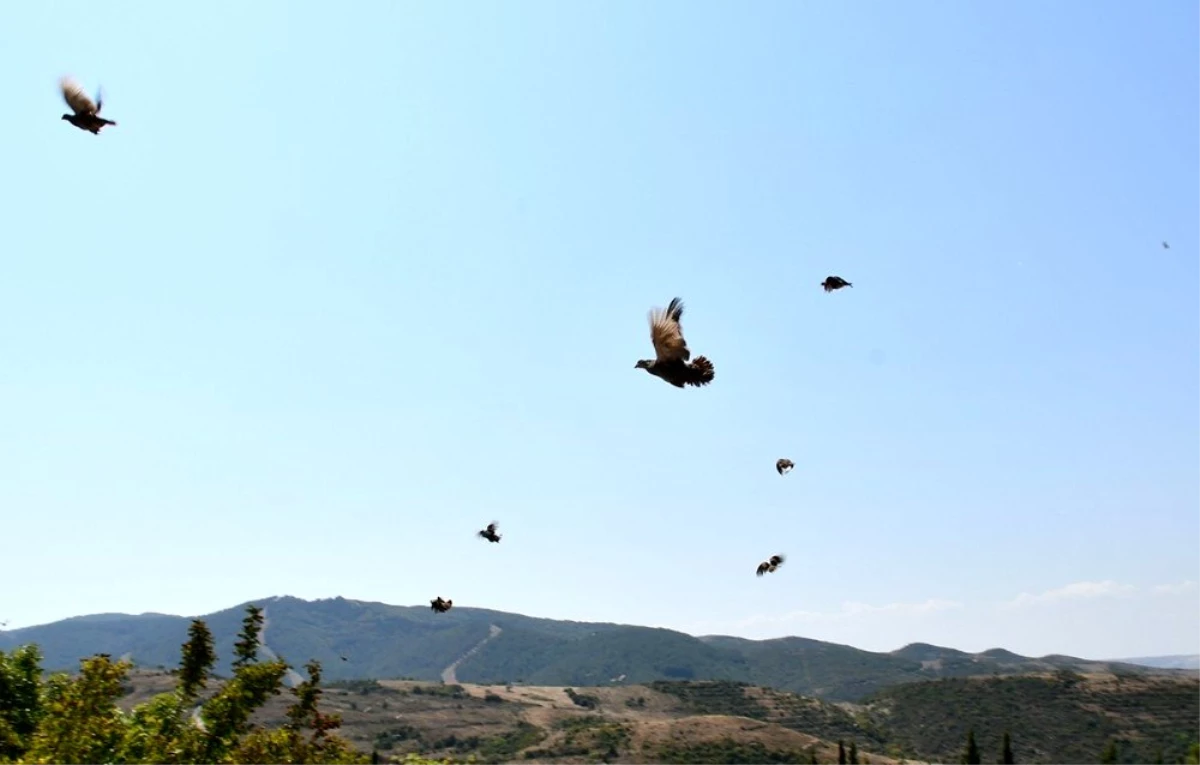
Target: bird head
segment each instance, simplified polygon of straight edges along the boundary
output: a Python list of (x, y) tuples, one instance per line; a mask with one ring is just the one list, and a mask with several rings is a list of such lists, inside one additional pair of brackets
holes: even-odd
[(72, 115), (66, 114), (64, 113), (61, 117), (61, 119), (65, 121), (69, 121), (70, 120)]
[(651, 360), (638, 360), (635, 365), (635, 369), (648, 369), (651, 364)]

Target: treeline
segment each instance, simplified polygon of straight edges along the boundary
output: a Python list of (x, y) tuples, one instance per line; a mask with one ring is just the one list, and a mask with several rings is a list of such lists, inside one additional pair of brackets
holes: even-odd
[[(209, 685), (216, 659), (213, 636), (203, 620), (192, 621), (184, 644), (175, 688), (141, 703), (127, 713), (118, 708), (132, 664), (101, 654), (81, 661), (81, 672), (73, 677), (61, 672), (45, 677), (39, 647), (31, 645), (0, 653), (0, 763), (176, 763), (365, 763), (379, 759), (358, 752), (336, 732), (341, 724), (340, 716), (320, 711), (321, 667), (318, 661), (306, 663), (307, 678), (290, 691), (293, 697), (282, 726), (272, 729), (251, 722), (252, 716), (271, 698), (282, 693), (284, 676), (292, 668), (283, 660), (258, 661), (264, 615), (260, 607), (249, 605), (234, 650), (233, 675), (202, 702), (199, 698)], [(431, 762), (410, 758), (409, 763)]]

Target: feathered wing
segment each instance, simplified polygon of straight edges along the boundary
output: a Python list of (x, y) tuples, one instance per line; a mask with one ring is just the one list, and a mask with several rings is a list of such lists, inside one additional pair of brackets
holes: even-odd
[(690, 358), (690, 351), (683, 336), (680, 321), (683, 310), (682, 300), (677, 297), (672, 299), (666, 309), (652, 309), (648, 316), (651, 332), (651, 338), (656, 354), (656, 364), (678, 360), (687, 362)]
[(772, 567), (777, 567), (781, 565), (785, 562), (785, 556), (780, 554), (781, 555), (773, 555), (770, 559), (770, 563)]
[(701, 387), (711, 383), (715, 376), (715, 371), (712, 362), (703, 356), (698, 356), (694, 361), (684, 366), (681, 376), (681, 381), (686, 385)]
[(96, 114), (99, 108), (75, 81), (68, 77), (63, 77), (60, 81), (60, 86), (64, 99), (72, 110), (77, 114)]
[(760, 577), (764, 575), (770, 568), (770, 563), (764, 562), (757, 567), (756, 571), (756, 575)]

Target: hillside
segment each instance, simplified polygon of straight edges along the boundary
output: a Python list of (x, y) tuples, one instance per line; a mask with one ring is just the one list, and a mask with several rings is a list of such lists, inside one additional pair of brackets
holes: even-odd
[[(952, 680), (901, 686), (882, 692), (863, 705), (835, 704), (771, 689), (729, 682), (661, 681), (648, 686), (580, 687), (453, 685), (406, 681), (347, 681), (328, 688), (321, 703), (344, 717), (343, 735), (364, 751), (378, 749), (385, 757), (399, 760), (408, 752), (463, 758), (473, 754), (482, 762), (687, 762), (692, 763), (837, 762), (837, 740), (857, 744), (861, 761), (878, 765), (901, 761), (957, 762), (969, 727), (973, 727), (986, 761), (996, 761), (1003, 731), (1011, 730), (1018, 763), (1095, 762), (1110, 737), (1121, 739), (1121, 762), (1153, 762), (1160, 747), (1166, 763), (1178, 761), (1197, 737), (1196, 721), (1200, 713), (1200, 680), (1175, 677), (1124, 677), (1060, 673), (1037, 676)], [(135, 671), (123, 704), (127, 708), (171, 687), (175, 679), (164, 672)], [(289, 700), (286, 695), (269, 703), (259, 721), (277, 725)]]
[[(311, 602), (289, 597), (259, 599), (267, 619), (265, 642), (272, 651), (296, 665), (314, 657), (324, 663), (328, 680), (399, 678), (437, 680), (453, 665), (455, 680), (468, 683), (519, 683), (551, 686), (649, 683), (658, 680), (726, 680), (752, 683), (834, 701), (853, 701), (890, 686), (913, 681), (984, 675), (1008, 675), (1064, 669), (1144, 674), (1182, 672), (1058, 656), (1033, 659), (997, 649), (976, 655), (919, 643), (888, 653), (869, 652), (847, 646), (796, 637), (759, 641), (720, 636), (695, 637), (670, 630), (622, 625), (559, 621), (460, 606), (441, 616), (422, 606), (405, 607), (336, 598)], [(101, 652), (132, 659), (140, 667), (174, 666), (190, 619), (160, 614), (128, 615), (104, 614), (0, 633), (0, 650), (37, 642), (49, 668), (74, 668), (81, 657)], [(216, 638), (223, 673), (244, 611), (240, 605), (205, 617)]]

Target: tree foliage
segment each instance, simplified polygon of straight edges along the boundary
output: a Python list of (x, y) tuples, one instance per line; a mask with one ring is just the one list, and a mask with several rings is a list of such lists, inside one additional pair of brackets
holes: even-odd
[(342, 723), (338, 715), (327, 715), (319, 709), (321, 668), (315, 660), (305, 666), (309, 677), (295, 688), (284, 727), (272, 730), (254, 724), (250, 718), (272, 697), (281, 693), (288, 666), (283, 660), (257, 661), (263, 622), (262, 609), (250, 605), (235, 650), (234, 675), (201, 704), (196, 701), (208, 683), (216, 657), (212, 635), (203, 620), (194, 620), (184, 643), (176, 688), (143, 702), (126, 714), (118, 706), (131, 665), (102, 654), (81, 661), (81, 672), (73, 677), (61, 672), (42, 680), (41, 655), (35, 645), (19, 648), (7, 655), (0, 651), (0, 763), (282, 763), (366, 763), (368, 758), (335, 733)]

